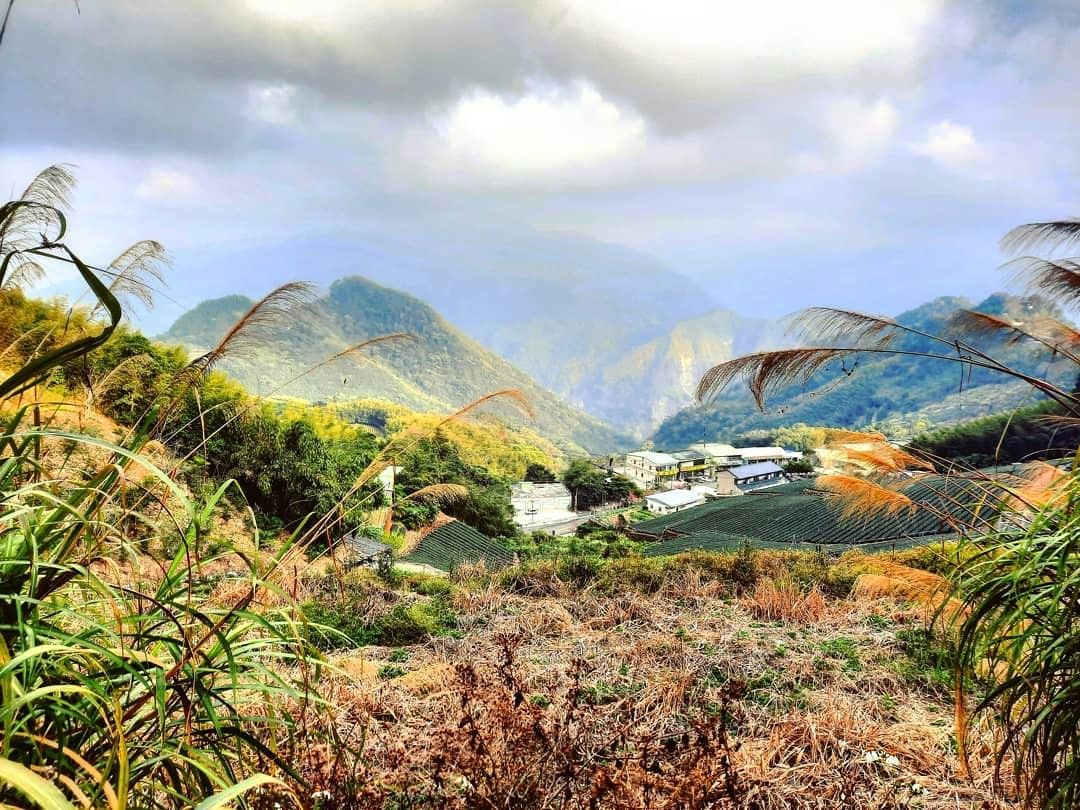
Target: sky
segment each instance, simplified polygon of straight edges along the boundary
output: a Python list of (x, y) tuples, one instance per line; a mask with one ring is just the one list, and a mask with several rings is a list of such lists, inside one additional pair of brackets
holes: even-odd
[(1068, 2), (946, 2), (942, 0), (754, 0), (500, 0), (17, 0), (0, 53), (0, 181), (14, 194), (45, 164), (74, 163), (80, 181), (71, 240), (85, 257), (104, 262), (140, 237), (162, 240), (176, 256), (169, 296), (188, 306), (198, 301), (206, 279), (190, 257), (328, 234), (408, 233), (415, 239), (523, 231), (570, 232), (646, 253), (705, 288), (716, 303), (748, 314), (777, 316), (803, 306), (829, 304), (892, 314), (944, 293), (977, 297), (1004, 285), (998, 240), (1013, 224), (1080, 213), (1077, 177), (1080, 142), (1080, 4)]

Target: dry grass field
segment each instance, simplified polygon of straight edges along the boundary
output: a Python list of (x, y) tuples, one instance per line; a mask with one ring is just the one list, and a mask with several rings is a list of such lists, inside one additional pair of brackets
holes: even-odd
[(977, 728), (969, 736), (969, 775), (963, 769), (955, 742), (952, 676), (945, 642), (927, 632), (927, 607), (911, 594), (890, 595), (885, 580), (935, 578), (892, 560), (849, 555), (836, 563), (805, 553), (759, 552), (753, 555), (697, 555), (664, 561), (620, 560), (587, 577), (568, 564), (546, 561), (458, 584), (413, 578), (392, 590), (364, 573), (346, 576), (347, 610), (369, 622), (405, 604), (411, 611), (436, 602), (452, 615), (453, 628), (412, 644), (337, 649), (328, 655), (336, 671), (320, 689), (341, 704), (331, 744), (296, 751), (300, 768), (317, 788), (312, 805), (329, 807), (894, 808), (1009, 808), (1008, 786), (993, 784), (990, 740)]

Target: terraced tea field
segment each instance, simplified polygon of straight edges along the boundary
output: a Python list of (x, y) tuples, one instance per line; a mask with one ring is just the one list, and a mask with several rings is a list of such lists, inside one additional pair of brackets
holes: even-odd
[(514, 554), (498, 543), (460, 521), (453, 520), (437, 528), (424, 537), (411, 553), (402, 558), (403, 562), (425, 565), (448, 572), (467, 562), (472, 563), (483, 562), (489, 570), (498, 570), (513, 562)]
[(915, 500), (931, 504), (940, 515), (924, 509), (865, 517), (843, 515), (843, 506), (835, 496), (815, 488), (813, 481), (801, 481), (772, 488), (767, 491), (722, 499), (674, 514), (659, 517), (634, 525), (630, 532), (639, 539), (660, 541), (646, 550), (648, 556), (673, 554), (692, 549), (719, 550), (731, 549), (748, 540), (756, 546), (782, 548), (828, 546), (879, 548), (900, 548), (954, 533), (944, 516), (966, 517), (977, 509), (991, 508), (978, 502), (978, 491), (968, 480), (933, 476), (913, 484), (904, 491)]

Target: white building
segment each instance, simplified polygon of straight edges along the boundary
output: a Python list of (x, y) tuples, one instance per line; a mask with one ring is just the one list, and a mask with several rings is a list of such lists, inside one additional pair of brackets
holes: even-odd
[(703, 443), (695, 446), (691, 449), (700, 449), (704, 452), (713, 468), (722, 468), (742, 465), (744, 462), (739, 450), (730, 444), (720, 443)]
[(646, 505), (649, 511), (659, 515), (669, 514), (700, 505), (706, 502), (703, 493), (686, 490), (672, 490), (645, 496)]
[(628, 477), (633, 481), (646, 490), (659, 488), (668, 484), (677, 478), (679, 465), (679, 460), (667, 453), (641, 450), (626, 454), (626, 462), (625, 469)]
[(388, 466), (378, 474), (377, 479), (382, 486), (384, 497), (387, 503), (392, 503), (394, 495), (394, 488), (397, 476), (402, 472), (403, 467), (399, 466)]
[(572, 517), (570, 491), (561, 483), (538, 483), (523, 481), (511, 485), (511, 504), (514, 514), (514, 522), (522, 528), (535, 527), (563, 522)]
[(741, 458), (743, 464), (749, 464), (765, 462), (769, 462), (780, 464), (789, 459), (789, 452), (781, 447), (771, 446), (769, 447), (758, 447), (736, 448), (736, 451)]

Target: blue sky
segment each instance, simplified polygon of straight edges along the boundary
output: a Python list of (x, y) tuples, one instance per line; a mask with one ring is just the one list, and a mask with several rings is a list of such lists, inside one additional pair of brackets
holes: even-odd
[(1080, 213), (1076, 159), (1080, 142), (1080, 14), (1075, 3), (940, 2), (936, 0), (759, 0), (755, 2), (599, 0), (191, 0), (175, 2), (24, 0), (17, 2), (0, 58), (4, 106), (0, 178), (13, 191), (50, 161), (74, 162), (80, 178), (73, 241), (90, 257), (103, 262), (137, 238), (156, 238), (171, 248), (177, 259), (169, 294), (178, 305), (194, 305), (212, 285), (196, 256), (322, 234), (436, 233), (482, 241), (484, 232), (569, 231), (645, 252), (707, 289), (717, 304), (769, 317), (817, 303), (894, 313), (942, 293), (978, 297), (1003, 285), (997, 241), (1012, 224)]

